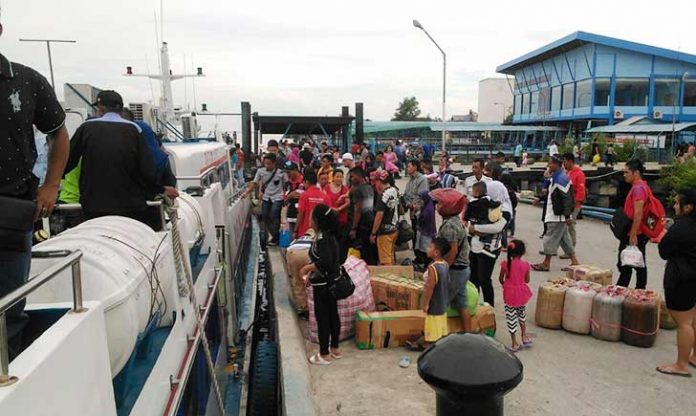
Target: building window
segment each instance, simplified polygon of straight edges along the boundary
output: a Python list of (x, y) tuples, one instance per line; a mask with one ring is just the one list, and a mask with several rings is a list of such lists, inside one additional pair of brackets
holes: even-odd
[(595, 81), (594, 106), (609, 106), (611, 86), (611, 80), (608, 78), (596, 78)]
[(617, 79), (615, 89), (615, 106), (648, 106), (649, 86), (649, 79)]
[(561, 95), (562, 87), (560, 86), (556, 86), (551, 89), (551, 109), (552, 111), (556, 111), (561, 109)]
[(574, 98), (574, 83), (565, 84), (562, 88), (563, 92), (562, 103), (562, 109), (567, 110), (573, 108)]
[(655, 79), (654, 84), (654, 106), (673, 106), (678, 104), (679, 88), (679, 80), (675, 79)]
[(584, 80), (576, 83), (576, 89), (575, 108), (581, 108), (590, 107), (592, 94), (592, 80)]
[(527, 93), (529, 94), (524, 94), (522, 95), (523, 99), (522, 104), (522, 110), (521, 114), (529, 114), (529, 105), (531, 98), (531, 94)]
[(684, 87), (684, 96), (683, 105), (692, 107), (696, 106), (696, 80), (686, 80)]
[(548, 113), (549, 109), (550, 92), (550, 88), (548, 87), (544, 87), (540, 90), (539, 95), (539, 110), (537, 110), (541, 113)]
[(535, 114), (539, 112), (540, 108), (539, 107), (539, 91), (536, 91), (531, 93), (531, 108), (530, 112), (531, 114)]
[(521, 114), (522, 102), (522, 95), (517, 93), (514, 97), (514, 114), (517, 115)]

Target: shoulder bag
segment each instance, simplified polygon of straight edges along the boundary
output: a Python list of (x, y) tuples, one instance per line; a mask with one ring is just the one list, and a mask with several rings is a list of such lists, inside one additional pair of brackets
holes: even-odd
[(26, 252), (26, 248), (25, 244), (26, 233), (33, 231), (34, 218), (36, 211), (36, 202), (12, 197), (0, 196), (0, 251)]
[(334, 279), (328, 283), (328, 289), (332, 296), (336, 300), (340, 300), (345, 299), (349, 297), (353, 294), (355, 290), (355, 286), (352, 280), (345, 269), (343, 265), (340, 268), (340, 272), (338, 276)]

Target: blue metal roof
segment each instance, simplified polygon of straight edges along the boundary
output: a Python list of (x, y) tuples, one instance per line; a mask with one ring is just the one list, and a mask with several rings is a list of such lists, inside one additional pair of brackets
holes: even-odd
[(541, 61), (563, 52), (589, 43), (593, 43), (610, 47), (628, 50), (634, 52), (651, 55), (673, 60), (696, 64), (696, 55), (689, 54), (677, 51), (667, 49), (590, 33), (578, 31), (540, 48), (522, 56), (497, 67), (496, 72), (513, 75), (515, 71), (521, 67)]

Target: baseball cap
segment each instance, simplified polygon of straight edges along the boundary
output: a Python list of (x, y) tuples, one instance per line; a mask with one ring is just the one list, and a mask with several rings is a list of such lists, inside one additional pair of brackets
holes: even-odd
[(113, 90), (103, 90), (98, 93), (96, 101), (92, 105), (103, 105), (109, 107), (119, 106), (123, 106), (123, 100), (120, 94)]
[(301, 147), (306, 150), (311, 150), (311, 147), (309, 143), (306, 143)]
[(291, 161), (286, 161), (283, 168), (287, 171), (295, 171), (299, 170), (299, 168), (297, 164)]
[(350, 153), (346, 153), (342, 155), (342, 160), (354, 160), (354, 158), (352, 154)]

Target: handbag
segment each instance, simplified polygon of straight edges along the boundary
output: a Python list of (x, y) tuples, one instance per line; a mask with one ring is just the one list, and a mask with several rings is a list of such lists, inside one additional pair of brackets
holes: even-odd
[(345, 268), (342, 264), (340, 271), (339, 276), (332, 280), (328, 285), (328, 289), (332, 296), (336, 300), (340, 300), (345, 299), (349, 297), (353, 294), (355, 290), (355, 286), (352, 280), (345, 269)]
[(630, 230), (633, 220), (624, 211), (622, 207), (616, 209), (610, 223), (610, 227), (615, 237), (620, 240), (626, 238)]
[(10, 197), (0, 196), (0, 251), (26, 252), (26, 233), (33, 231), (34, 218), (36, 211), (36, 203), (33, 201)]
[(400, 245), (413, 240), (414, 234), (412, 227), (408, 221), (404, 219), (401, 219), (398, 224), (398, 235), (396, 241), (396, 245)]

